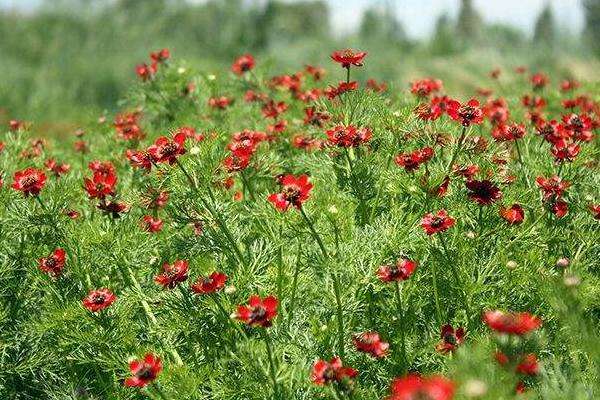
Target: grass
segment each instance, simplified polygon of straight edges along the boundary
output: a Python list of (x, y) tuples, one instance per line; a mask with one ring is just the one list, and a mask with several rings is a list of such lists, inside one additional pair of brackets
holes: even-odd
[[(0, 269), (2, 308), (0, 316), (0, 392), (3, 398), (100, 399), (104, 398), (243, 399), (385, 398), (392, 379), (408, 372), (443, 375), (455, 383), (455, 398), (511, 399), (520, 376), (492, 360), (498, 348), (537, 354), (541, 367), (537, 376), (525, 377), (527, 398), (560, 399), (593, 399), (599, 395), (598, 270), (600, 229), (588, 206), (599, 202), (598, 140), (581, 144), (581, 152), (572, 163), (556, 166), (548, 147), (528, 123), (527, 135), (520, 142), (522, 164), (512, 143), (492, 141), (490, 121), (469, 128), (464, 147), (457, 152), (456, 164), (478, 164), (477, 180), (488, 177), (500, 187), (504, 197), (494, 205), (480, 207), (468, 198), (463, 178), (452, 174), (447, 196), (439, 197), (430, 193), (444, 178), (462, 126), (445, 115), (433, 123), (418, 120), (412, 110), (420, 102), (399, 85), (381, 94), (361, 88), (332, 101), (320, 97), (313, 105), (331, 115), (324, 127), (303, 125), (305, 104), (283, 90), (266, 85), (270, 76), (283, 72), (262, 67), (260, 57), (256, 69), (242, 78), (221, 70), (215, 77), (177, 58), (162, 66), (151, 82), (132, 84), (121, 110), (143, 109), (142, 126), (148, 137), (138, 142), (117, 139), (110, 115), (104, 124), (93, 118), (83, 126), (90, 152), (83, 154), (73, 151), (74, 136), (48, 142), (37, 157), (21, 158), (37, 131), (4, 132), (0, 164), (4, 184), (0, 189)], [(222, 165), (232, 133), (247, 129), (265, 131), (273, 121), (263, 118), (260, 105), (242, 100), (249, 88), (289, 105), (280, 118), (289, 122), (285, 131), (260, 144), (243, 173), (227, 173)], [(177, 158), (183, 168), (161, 162), (148, 173), (131, 167), (124, 154), (127, 149), (142, 148), (183, 126), (192, 126), (205, 137), (203, 141), (186, 140), (187, 153)], [(112, 161), (118, 178), (115, 198), (131, 206), (118, 220), (103, 214), (82, 188), (84, 178), (93, 176), (87, 165), (93, 160)], [(495, 309), (530, 312), (543, 320), (542, 328), (522, 339), (496, 335), (480, 321), (482, 312)], [(309, 151), (292, 147), (292, 138), (300, 134), (326, 141), (325, 131), (338, 124), (369, 127), (374, 134), (368, 142), (350, 150), (331, 146)], [(57, 179), (50, 171), (38, 202), (10, 188), (13, 172), (32, 166), (44, 168), (43, 161), (51, 157), (71, 165), (70, 171)], [(300, 209), (279, 212), (266, 198), (280, 189), (275, 177), (280, 174), (308, 174), (314, 187)], [(229, 316), (253, 294), (277, 296), (279, 311), (270, 328), (248, 327)], [(319, 386), (310, 382), (311, 367), (318, 358), (328, 360), (337, 355), (359, 372), (350, 392), (344, 384)], [(534, 177), (558, 174), (572, 183), (565, 196), (570, 211), (561, 219), (546, 210)], [(513, 120), (527, 122), (519, 97), (531, 91), (526, 78), (505, 69), (501, 83), (479, 80), (507, 99)], [(160, 356), (164, 369), (153, 383), (141, 390), (122, 385), (130, 373), (127, 362), (150, 352)], [(414, 273), (396, 288), (377, 279), (376, 269), (404, 257), (419, 263)], [(351, 335), (374, 330), (390, 345), (389, 356), (378, 360), (355, 350)], [(164, 263), (188, 260), (190, 277), (173, 289), (164, 289), (153, 281)], [(443, 355), (435, 350), (443, 323), (467, 328), (466, 340), (454, 354)], [(193, 295), (188, 284), (214, 271), (227, 273), (227, 289), (212, 295)], [(411, 174), (394, 163), (394, 156), (426, 146), (434, 147), (435, 157)], [(445, 208), (457, 223), (448, 231), (428, 237), (420, 226), (423, 215)], [(90, 290), (103, 287), (113, 290), (118, 300), (100, 313), (90, 313), (81, 303)], [(62, 275), (54, 279), (38, 269), (38, 260), (60, 247), (66, 249), (67, 259)], [(552, 76), (552, 85), (540, 93), (549, 101), (544, 114), (557, 119), (564, 113), (559, 100), (573, 95), (557, 92), (558, 77)], [(526, 217), (521, 225), (509, 226), (498, 214), (499, 205), (522, 204)], [(144, 204), (151, 187), (171, 193), (164, 209), (148, 210)], [(304, 81), (304, 88), (322, 87), (345, 79), (345, 70), (331, 64), (325, 82)], [(162, 231), (152, 234), (141, 229), (141, 217), (154, 214), (165, 222)], [(226, 95), (236, 99), (226, 111), (208, 108), (208, 97)], [(488, 139), (488, 147), (478, 150), (472, 139), (478, 135)], [(597, 84), (584, 84), (576, 94), (597, 93)], [(198, 89), (186, 97), (181, 90), (192, 81)], [(562, 256), (571, 260), (565, 269), (555, 265)], [(231, 175), (235, 185), (228, 189), (221, 183)], [(65, 210), (78, 210), (79, 218), (66, 217)], [(371, 52), (365, 61), (367, 65), (381, 55)], [(196, 235), (192, 223), (201, 223), (203, 233)], [(512, 184), (501, 183), (508, 174), (517, 178)], [(507, 164), (493, 163), (494, 157), (503, 157)], [(435, 76), (447, 80), (444, 67)]]

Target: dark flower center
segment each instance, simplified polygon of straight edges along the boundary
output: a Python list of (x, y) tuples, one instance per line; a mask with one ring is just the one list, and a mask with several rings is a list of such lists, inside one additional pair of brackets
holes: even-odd
[(27, 176), (21, 179), (21, 185), (24, 187), (29, 187), (35, 185), (37, 181), (37, 178), (33, 176)]
[(296, 203), (298, 200), (301, 194), (300, 188), (294, 185), (290, 185), (283, 188), (283, 192), (282, 193), (285, 199), (291, 203)]
[(136, 373), (136, 376), (141, 379), (144, 380), (148, 380), (154, 378), (155, 375), (154, 374), (151, 367), (149, 366), (144, 366), (141, 370)]
[(444, 218), (443, 218), (436, 216), (432, 219), (430, 226), (434, 228), (438, 228), (442, 226), (444, 222)]
[(104, 303), (106, 298), (104, 294), (101, 294), (97, 293), (92, 296), (92, 302), (97, 305), (103, 304)]
[(251, 314), (250, 317), (250, 322), (252, 323), (256, 323), (261, 322), (265, 320), (267, 315), (267, 312), (265, 308), (261, 306), (258, 306), (253, 309)]

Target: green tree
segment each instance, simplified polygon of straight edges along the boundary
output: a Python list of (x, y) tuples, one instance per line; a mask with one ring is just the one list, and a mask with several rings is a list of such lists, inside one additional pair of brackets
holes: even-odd
[(461, 39), (467, 42), (473, 42), (479, 40), (483, 24), (481, 17), (475, 9), (471, 0), (462, 0), (457, 22), (457, 33)]
[(554, 45), (556, 38), (556, 29), (554, 17), (552, 9), (549, 2), (541, 12), (538, 17), (535, 26), (534, 35), (533, 40), (536, 45), (542, 45), (547, 47), (551, 47)]
[(586, 24), (585, 29), (584, 36), (595, 51), (600, 56), (600, 0), (584, 0), (585, 18)]
[(431, 41), (430, 48), (432, 53), (438, 55), (445, 55), (454, 53), (457, 49), (456, 43), (454, 39), (452, 22), (448, 14), (441, 14), (437, 20), (435, 26), (434, 34)]
[(397, 19), (393, 12), (392, 8), (389, 5), (385, 7), (373, 7), (366, 10), (363, 15), (359, 30), (360, 36), (369, 40), (384, 40), (398, 43), (406, 41), (406, 34), (402, 25)]

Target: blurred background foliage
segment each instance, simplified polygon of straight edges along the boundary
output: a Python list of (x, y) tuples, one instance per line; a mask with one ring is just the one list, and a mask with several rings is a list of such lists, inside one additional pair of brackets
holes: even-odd
[(210, 0), (193, 4), (184, 0), (46, 0), (30, 12), (0, 11), (0, 123), (11, 117), (38, 121), (38, 127), (54, 130), (70, 129), (74, 125), (104, 111), (113, 112), (135, 76), (133, 70), (136, 64), (146, 60), (149, 51), (168, 46), (177, 58), (185, 58), (199, 68), (214, 73), (223, 73), (233, 58), (248, 51), (258, 56), (260, 64), (278, 68), (264, 73), (292, 73), (307, 63), (326, 64), (331, 50), (352, 46), (372, 53), (360, 79), (375, 77), (404, 88), (410, 79), (430, 75), (443, 77), (448, 90), (458, 94), (471, 93), (487, 76), (490, 70), (497, 67), (508, 68), (525, 65), (561, 76), (573, 75), (582, 81), (596, 81), (600, 72), (600, 63), (591, 55), (600, 53), (600, 20), (600, 0), (583, 0), (587, 25), (581, 38), (559, 30), (549, 5), (539, 15), (532, 37), (514, 27), (500, 24), (486, 25), (471, 0), (462, 0), (456, 19), (441, 15), (430, 38), (419, 40), (409, 38), (394, 13), (390, 2), (376, 1), (363, 14), (361, 23), (353, 32), (342, 37), (333, 32), (330, 11), (325, 0), (311, 0), (288, 2), (277, 0)]

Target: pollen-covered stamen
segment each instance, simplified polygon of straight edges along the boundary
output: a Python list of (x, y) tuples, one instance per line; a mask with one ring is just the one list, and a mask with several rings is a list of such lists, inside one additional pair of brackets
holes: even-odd
[(256, 306), (252, 311), (249, 320), (251, 324), (258, 323), (259, 323), (266, 320), (267, 312), (265, 308), (261, 306)]
[(178, 147), (175, 143), (171, 142), (170, 142), (166, 144), (160, 149), (160, 153), (162, 157), (167, 157), (172, 156), (177, 154)]
[(96, 293), (92, 295), (92, 301), (94, 304), (99, 305), (104, 303), (106, 298), (104, 294), (98, 293)]
[(431, 221), (430, 225), (434, 228), (437, 228), (443, 225), (444, 221), (444, 219), (438, 216), (434, 216)]
[(53, 268), (57, 266), (58, 263), (55, 257), (53, 256), (51, 256), (44, 260), (44, 265), (49, 268)]
[(142, 369), (135, 374), (138, 378), (146, 380), (151, 379), (155, 376), (155, 375), (150, 367), (146, 366), (145, 365)]
[(457, 343), (457, 341), (455, 335), (451, 333), (447, 333), (446, 335), (445, 333), (443, 340), (447, 343), (451, 344), (452, 345), (456, 345)]
[(27, 176), (22, 178), (21, 178), (20, 182), (21, 186), (27, 188), (34, 185), (37, 181), (37, 178), (33, 176)]
[(300, 197), (301, 193), (301, 191), (299, 187), (295, 185), (290, 185), (283, 188), (283, 192), (282, 193), (285, 199), (291, 203), (297, 203)]

